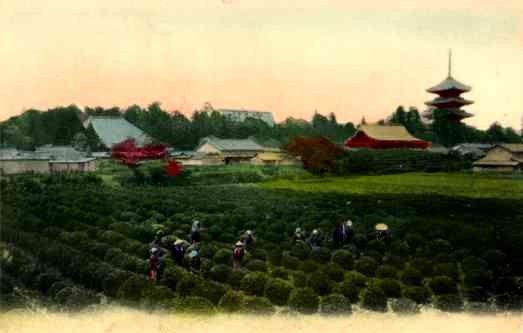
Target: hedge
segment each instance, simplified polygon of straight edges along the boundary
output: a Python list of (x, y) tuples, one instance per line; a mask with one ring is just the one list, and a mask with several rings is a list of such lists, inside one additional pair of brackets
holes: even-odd
[(319, 297), (315, 294), (313, 290), (309, 288), (296, 288), (298, 289), (293, 289), (290, 295), (288, 304), (290, 309), (305, 314), (311, 314), (317, 312), (319, 304)]
[(264, 294), (273, 304), (281, 306), (286, 305), (288, 301), (289, 296), (293, 288), (293, 286), (288, 282), (278, 278), (273, 279), (269, 279), (265, 286)]
[(339, 294), (332, 294), (327, 296), (321, 297), (320, 302), (320, 313), (324, 314), (333, 315), (337, 315), (344, 314), (342, 315), (350, 314), (352, 311), (351, 305), (343, 295)]

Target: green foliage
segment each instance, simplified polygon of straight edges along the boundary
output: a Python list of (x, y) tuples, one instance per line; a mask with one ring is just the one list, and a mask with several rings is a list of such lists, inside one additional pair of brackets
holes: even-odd
[(282, 257), (282, 265), (286, 268), (291, 270), (295, 270), (298, 269), (301, 263), (299, 259), (288, 254), (284, 253)]
[(329, 263), (330, 264), (326, 264), (323, 268), (329, 279), (335, 282), (340, 282), (344, 280), (345, 273), (343, 269), (338, 265), (337, 264)]
[(273, 279), (269, 279), (266, 284), (264, 294), (273, 304), (281, 306), (286, 305), (290, 294), (293, 288), (292, 284), (284, 280), (277, 278)]
[(174, 310), (177, 312), (198, 313), (201, 314), (213, 314), (216, 310), (213, 304), (207, 299), (203, 297), (193, 296), (184, 297), (184, 298), (174, 303)]
[(330, 293), (332, 288), (332, 282), (329, 278), (328, 275), (321, 271), (317, 271), (310, 274), (307, 281), (307, 286), (311, 288), (314, 292), (321, 296), (326, 295)]
[(457, 291), (457, 286), (455, 281), (449, 277), (445, 276), (437, 276), (433, 278), (432, 278), (429, 284), (429, 285), (431, 289), (435, 295), (450, 294), (456, 294), (458, 290)]
[(380, 265), (376, 271), (376, 276), (380, 278), (390, 278), (394, 279), (397, 278), (397, 271), (395, 267), (388, 265)]
[(314, 261), (310, 260), (306, 260), (302, 262), (301, 263), (299, 270), (300, 270), (307, 274), (316, 271), (319, 267), (318, 263)]
[(407, 287), (403, 289), (403, 295), (419, 304), (426, 304), (429, 300), (431, 295), (429, 290), (425, 287), (418, 286), (414, 286), (412, 287)]
[(219, 308), (227, 312), (237, 312), (241, 310), (244, 302), (244, 295), (241, 293), (236, 291), (230, 290), (229, 290), (222, 296), (218, 304)]
[(289, 280), (289, 271), (283, 268), (279, 267), (274, 267), (276, 268), (273, 268), (270, 274), (272, 278), (279, 278), (285, 280)]
[(335, 315), (343, 315), (350, 314), (352, 311), (351, 305), (343, 295), (339, 294), (332, 294), (320, 298), (320, 311), (322, 314)]
[(246, 296), (244, 300), (242, 308), (242, 312), (250, 314), (263, 315), (269, 315), (274, 313), (275, 309), (270, 300), (264, 297), (250, 296)]
[(423, 281), (423, 276), (420, 271), (416, 269), (411, 267), (407, 267), (403, 272), (401, 276), (401, 281), (406, 284), (408, 285), (417, 286), (421, 286)]
[(400, 298), (396, 299), (391, 300), (391, 307), (394, 312), (401, 314), (413, 314), (419, 312), (419, 308), (416, 302), (415, 302), (408, 298)]
[(294, 286), (299, 288), (304, 287), (307, 285), (307, 277), (305, 273), (301, 271), (296, 271), (292, 273), (292, 277)]
[(367, 276), (374, 276), (374, 274), (377, 268), (378, 264), (374, 258), (365, 256), (360, 258), (355, 262), (355, 270)]
[(381, 287), (378, 283), (370, 283), (365, 290), (363, 290), (361, 297), (361, 303), (364, 308), (376, 311), (386, 311), (387, 301), (386, 295)]
[(331, 255), (331, 254), (330, 250), (326, 247), (318, 247), (320, 248), (313, 249), (310, 254), (310, 258), (315, 261), (319, 263), (324, 264), (330, 261)]
[(298, 289), (293, 289), (290, 295), (288, 303), (290, 309), (306, 314), (311, 314), (317, 312), (319, 304), (319, 297), (315, 294), (313, 290), (309, 288), (296, 288)]
[(354, 264), (354, 260), (351, 252), (346, 250), (337, 250), (332, 253), (331, 261), (336, 264), (337, 264), (344, 269), (348, 270), (352, 269)]
[(402, 293), (401, 284), (397, 280), (390, 278), (385, 278), (379, 281), (380, 288), (381, 287), (387, 298), (397, 298), (401, 297)]
[(151, 286), (150, 282), (143, 276), (136, 275), (132, 275), (127, 279), (119, 289), (117, 293), (117, 297), (126, 300), (135, 302), (139, 302), (141, 300), (142, 296)]
[(249, 260), (247, 264), (246, 263), (246, 268), (251, 271), (267, 272), (267, 267), (266, 262), (258, 259), (252, 259), (254, 260)]
[(454, 293), (452, 294), (446, 294), (438, 295), (435, 300), (435, 307), (441, 310), (451, 312), (461, 311), (463, 308), (463, 301), (460, 296)]
[(225, 282), (229, 280), (232, 272), (231, 267), (223, 264), (217, 264), (219, 265), (212, 266), (212, 267), (208, 273), (208, 275), (212, 280), (220, 282)]
[(266, 281), (268, 279), (266, 274), (261, 272), (252, 272), (245, 275), (241, 281), (240, 285), (240, 289), (248, 294), (259, 296), (263, 296)]

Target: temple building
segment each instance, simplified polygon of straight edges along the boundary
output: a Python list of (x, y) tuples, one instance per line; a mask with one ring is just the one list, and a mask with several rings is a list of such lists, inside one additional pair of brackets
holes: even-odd
[(426, 149), (431, 147), (431, 143), (414, 137), (402, 126), (398, 125), (360, 125), (356, 133), (346, 141), (345, 146), (349, 148), (386, 149)]
[(424, 116), (429, 119), (434, 119), (434, 113), (439, 110), (446, 111), (448, 119), (459, 122), (463, 119), (474, 116), (473, 115), (461, 109), (463, 107), (467, 105), (473, 104), (473, 101), (467, 100), (460, 96), (463, 93), (469, 92), (472, 88), (453, 78), (451, 72), (452, 68), (451, 57), (451, 53), (449, 53), (448, 76), (446, 79), (437, 85), (428, 89), (427, 92), (438, 95), (439, 96), (425, 103), (429, 108), (424, 114)]

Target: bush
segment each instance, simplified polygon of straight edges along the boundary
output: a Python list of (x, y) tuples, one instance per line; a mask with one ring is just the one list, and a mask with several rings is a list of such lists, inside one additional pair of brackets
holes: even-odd
[(423, 277), (421, 273), (421, 272), (416, 269), (411, 267), (407, 267), (403, 272), (401, 276), (401, 281), (406, 284), (408, 285), (417, 286), (421, 286), (423, 281)]
[(299, 259), (288, 254), (283, 254), (281, 264), (286, 268), (292, 270), (297, 270), (299, 267), (301, 263)]
[(293, 289), (290, 295), (288, 303), (290, 309), (305, 314), (311, 314), (317, 312), (319, 304), (319, 299), (312, 289), (308, 288), (296, 288), (298, 289)]
[(293, 278), (293, 282), (294, 286), (299, 288), (304, 287), (307, 285), (307, 277), (305, 273), (301, 271), (295, 271), (297, 272), (293, 272), (292, 276)]
[(349, 314), (352, 312), (351, 305), (343, 295), (339, 294), (332, 294), (327, 296), (321, 297), (320, 302), (320, 312), (323, 314), (333, 315), (342, 314)]
[(222, 296), (218, 304), (220, 308), (227, 312), (237, 312), (241, 310), (244, 300), (244, 295), (241, 293), (236, 291), (230, 290), (229, 290)]
[(267, 267), (265, 261), (254, 259), (255, 260), (251, 260), (247, 263), (246, 268), (251, 271), (267, 272)]
[(352, 269), (354, 264), (354, 260), (351, 252), (347, 250), (340, 249), (333, 252), (331, 257), (331, 261), (336, 264), (337, 264), (344, 269), (348, 270)]
[(346, 299), (348, 301), (351, 303), (357, 303), (359, 300), (359, 293), (361, 289), (362, 288), (356, 285), (356, 284), (349, 280), (344, 280), (344, 281), (336, 285), (333, 289), (333, 293), (338, 293), (343, 295)]
[(388, 265), (380, 265), (376, 271), (376, 276), (380, 278), (387, 278), (396, 279), (397, 277), (397, 271), (395, 267)]
[(376, 252), (382, 255), (385, 253), (386, 249), (386, 244), (382, 241), (377, 239), (373, 239), (367, 243), (367, 247), (368, 249)]
[(287, 304), (290, 293), (293, 289), (292, 285), (288, 282), (284, 280), (276, 278), (277, 279), (271, 279), (266, 283), (265, 288), (264, 294), (273, 304), (277, 305), (282, 306)]
[(355, 266), (355, 270), (367, 276), (373, 276), (377, 268), (377, 263), (375, 259), (370, 257), (364, 256), (357, 260), (356, 261)]
[(146, 289), (142, 295), (142, 300), (147, 306), (154, 307), (160, 306), (161, 307), (167, 306), (175, 297), (175, 293), (169, 288), (165, 286), (155, 286)]
[(446, 276), (451, 278), (456, 281), (459, 279), (459, 274), (457, 265), (455, 263), (447, 262), (448, 263), (443, 263), (437, 264), (434, 268), (434, 275), (439, 276)]
[(466, 274), (464, 279), (465, 285), (469, 286), (470, 287), (482, 287), (486, 288), (490, 287), (492, 280), (492, 276), (491, 272), (487, 270), (477, 269), (475, 270), (469, 270), (464, 274)]
[(231, 267), (228, 266), (223, 264), (219, 264), (214, 266), (209, 270), (208, 275), (212, 280), (224, 283), (228, 281), (230, 277), (232, 271)]
[(293, 245), (290, 251), (290, 254), (295, 257), (299, 259), (303, 260), (307, 259), (311, 251), (309, 245), (304, 242), (297, 242), (297, 243)]
[(326, 273), (330, 280), (337, 282), (340, 282), (344, 280), (345, 273), (343, 269), (338, 265), (337, 264), (329, 263), (323, 267), (325, 273)]
[(58, 291), (54, 297), (54, 300), (59, 304), (63, 306), (68, 309), (80, 309), (89, 305), (93, 304), (97, 302), (96, 297), (85, 290), (81, 288), (74, 286), (68, 286)]
[(403, 293), (404, 296), (414, 301), (419, 304), (427, 304), (430, 298), (430, 291), (425, 287), (415, 286), (413, 287), (408, 287), (404, 288)]
[(315, 261), (325, 264), (329, 261), (331, 257), (331, 253), (329, 249), (325, 247), (320, 247), (312, 250), (310, 254), (310, 258)]
[(370, 283), (367, 287), (362, 293), (361, 297), (362, 305), (365, 308), (376, 311), (386, 311), (387, 301), (385, 293), (377, 283)]
[(422, 276), (430, 276), (433, 274), (434, 264), (431, 260), (424, 258), (416, 258), (409, 262), (409, 267), (416, 270), (420, 272)]
[(146, 289), (150, 288), (152, 285), (145, 276), (133, 275), (128, 278), (118, 290), (117, 294), (117, 298), (120, 298), (129, 301), (136, 302), (140, 301), (143, 293), (146, 292)]
[(299, 270), (303, 271), (305, 273), (311, 273), (317, 270), (319, 267), (318, 263), (314, 262), (316, 261), (308, 260), (306, 260), (301, 263)]
[(401, 297), (402, 294), (401, 289), (401, 284), (395, 279), (389, 278), (385, 278), (381, 280), (379, 284), (386, 296), (386, 297), (391, 298), (397, 298)]
[(217, 265), (221, 264), (222, 265), (230, 265), (231, 263), (232, 254), (232, 250), (226, 249), (220, 249), (214, 254), (213, 258), (213, 262)]
[(225, 285), (212, 281), (204, 281), (191, 293), (191, 296), (197, 296), (206, 298), (214, 304), (217, 305), (221, 298), (226, 293), (228, 289)]
[(391, 301), (391, 307), (394, 312), (404, 314), (411, 314), (419, 312), (419, 308), (417, 305), (417, 303), (408, 298), (398, 298), (400, 299), (395, 299)]
[(264, 297), (250, 296), (246, 296), (242, 308), (242, 312), (253, 314), (264, 315), (273, 314), (275, 311), (274, 307), (268, 299)]
[(230, 285), (234, 288), (239, 288), (241, 284), (241, 281), (243, 278), (248, 272), (246, 269), (241, 269), (239, 270), (232, 270), (229, 275), (229, 278), (227, 282)]
[(309, 277), (307, 281), (307, 286), (311, 288), (316, 293), (321, 296), (326, 295), (330, 293), (332, 288), (332, 283), (326, 274), (320, 271), (319, 271), (312, 273)]
[(437, 295), (435, 302), (435, 307), (441, 310), (451, 312), (461, 311), (463, 308), (463, 301), (459, 295), (455, 294), (445, 294), (441, 295)]
[(193, 292), (195, 290), (200, 287), (203, 281), (202, 278), (194, 274), (190, 273), (187, 273), (183, 275), (183, 277), (178, 281), (177, 285), (176, 290), (180, 296), (185, 297), (190, 296)]
[(194, 296), (188, 296), (190, 297), (185, 297), (175, 303), (175, 310), (179, 312), (194, 313), (207, 314), (216, 312), (212, 303), (207, 299), (202, 297)]
[(367, 277), (364, 275), (356, 271), (349, 271), (346, 275), (345, 279), (349, 281), (357, 286), (361, 288), (366, 286), (367, 281)]
[(431, 289), (435, 295), (450, 294), (456, 294), (458, 290), (457, 291), (457, 286), (454, 280), (449, 277), (445, 276), (437, 276), (433, 278), (432, 278), (429, 284), (429, 285)]
[(495, 249), (491, 249), (486, 251), (483, 255), (483, 259), (487, 262), (488, 266), (491, 270), (499, 271), (504, 267), (507, 265), (508, 261), (507, 255), (503, 252), (499, 250)]
[(55, 270), (50, 270), (38, 275), (36, 278), (36, 285), (39, 291), (40, 291), (45, 294), (54, 283), (63, 279), (63, 278), (59, 272)]
[(289, 273), (286, 269), (279, 267), (277, 267), (273, 269), (270, 274), (272, 278), (278, 278), (286, 280), (289, 280)]
[(240, 285), (240, 289), (251, 295), (262, 296), (264, 291), (266, 280), (267, 282), (267, 277), (266, 273), (256, 272), (246, 274), (241, 281)]

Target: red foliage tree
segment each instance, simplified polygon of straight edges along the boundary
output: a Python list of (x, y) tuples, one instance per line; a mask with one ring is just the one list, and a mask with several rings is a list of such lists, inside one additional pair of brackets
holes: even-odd
[(336, 164), (336, 159), (343, 154), (343, 150), (328, 139), (324, 137), (314, 138), (297, 137), (284, 148), (292, 155), (301, 157), (304, 168), (310, 172), (316, 174), (322, 174), (334, 171)]
[(183, 172), (183, 169), (181, 165), (174, 160), (169, 160), (168, 163), (165, 168), (166, 172), (167, 175), (173, 177), (177, 176)]
[(129, 167), (133, 167), (137, 166), (140, 161), (146, 160), (165, 159), (167, 156), (167, 151), (166, 146), (162, 145), (155, 145), (151, 144), (140, 147), (137, 146), (135, 140), (129, 139), (120, 143), (113, 145), (111, 153), (112, 158), (119, 160), (124, 164), (128, 165)]

